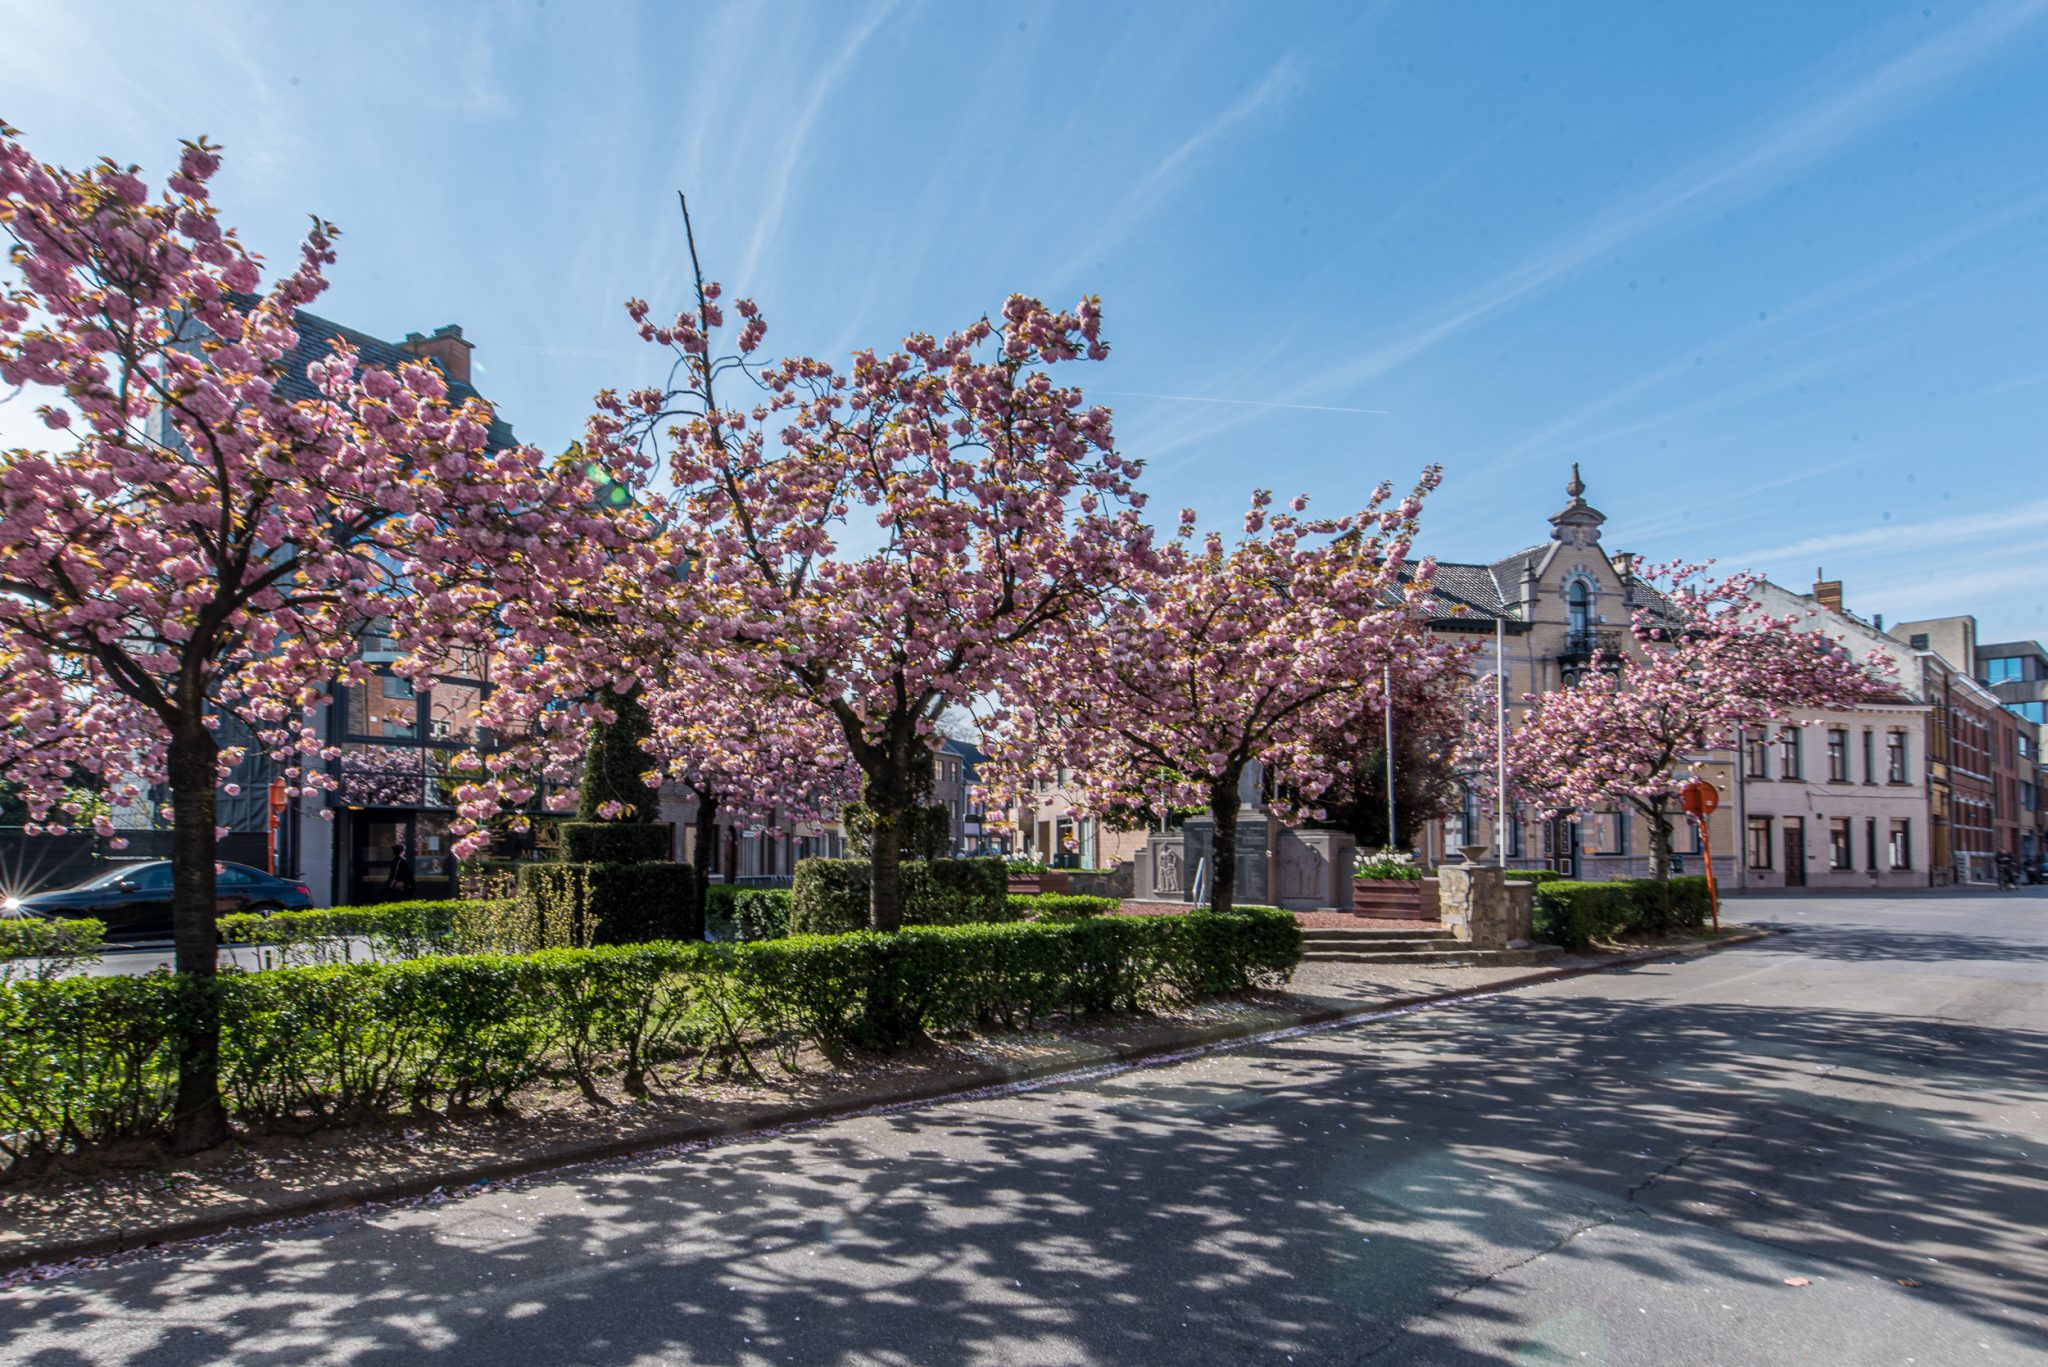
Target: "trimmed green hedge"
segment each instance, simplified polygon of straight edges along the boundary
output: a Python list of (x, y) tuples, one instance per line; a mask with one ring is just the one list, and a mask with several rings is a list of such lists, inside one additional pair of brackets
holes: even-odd
[[(517, 932), (502, 946), (509, 949), (580, 948), (593, 945), (638, 943), (659, 940), (700, 940), (704, 929), (696, 914), (694, 869), (686, 863), (538, 863), (521, 870)], [(617, 830), (649, 829), (622, 825)]]
[(1561, 872), (1549, 869), (1510, 869), (1506, 871), (1507, 881), (1539, 884), (1562, 881), (1571, 881)]
[(591, 822), (564, 822), (559, 827), (562, 861), (569, 863), (665, 863), (671, 860), (672, 829), (667, 823)]
[(669, 943), (290, 968), (196, 982), (167, 975), (78, 978), (0, 985), (0, 1157), (9, 1168), (95, 1144), (165, 1135), (175, 1089), (177, 1024), (191, 991), (211, 992), (219, 1005), (222, 1091), (238, 1122), (281, 1129), (423, 1109), (497, 1108), (536, 1078), (570, 1080), (596, 1099), (600, 1082), (617, 1078), (628, 1092), (682, 1083), (677, 1061), (724, 1062), (749, 1069), (762, 1049), (790, 1063), (800, 1047), (888, 1049), (972, 1025), (1033, 1025), (1055, 1015), (1136, 1009), (1280, 984), (1301, 957), (1301, 935), (1293, 915), (1268, 910), (907, 929), (892, 935), (803, 936), (734, 945)]
[(1115, 913), (1120, 904), (1117, 898), (1070, 894), (1042, 894), (1011, 894), (1006, 901), (1010, 919), (1049, 920), (1070, 920)]
[(788, 937), (791, 932), (793, 894), (790, 889), (740, 889), (733, 902), (735, 935), (741, 941), (755, 942)]
[(287, 965), (349, 961), (352, 957), (351, 939), (366, 939), (375, 958), (406, 959), (441, 953), (455, 953), (504, 941), (501, 928), (512, 912), (508, 904), (476, 899), (408, 901), (257, 915), (242, 912), (219, 917), (218, 928), (223, 941), (274, 950)]
[(1663, 883), (1651, 879), (1590, 882), (1559, 880), (1537, 882), (1533, 896), (1533, 932), (1536, 938), (1576, 949), (1596, 939), (1610, 939), (1628, 933), (1657, 934), (1700, 927), (1709, 909), (1706, 881), (1703, 877), (1675, 877)]
[(101, 920), (87, 918), (51, 920), (30, 916), (0, 918), (0, 982), (10, 981), (19, 976), (43, 979), (60, 977), (100, 957), (106, 926)]
[[(902, 865), (903, 919), (906, 925), (968, 924), (1009, 920), (1006, 865), (998, 858), (923, 861), (905, 860)], [(793, 934), (841, 934), (868, 927), (870, 865), (867, 860), (809, 858), (798, 862), (793, 882), (790, 927)]]

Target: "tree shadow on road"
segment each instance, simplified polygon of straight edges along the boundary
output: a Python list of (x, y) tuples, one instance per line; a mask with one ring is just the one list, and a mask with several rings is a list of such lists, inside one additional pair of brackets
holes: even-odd
[[(1228, 1362), (1359, 1361), (1505, 1362), (1527, 1347), (1528, 1322), (1467, 1292), (1519, 1260), (1615, 1221), (1656, 1221), (1662, 1234), (1614, 1255), (1616, 1266), (1679, 1289), (1712, 1275), (1781, 1294), (1732, 1243), (1765, 1239), (1793, 1271), (1816, 1263), (1889, 1281), (1911, 1274), (1950, 1310), (2007, 1331), (2015, 1314), (2048, 1315), (2048, 1258), (2035, 1243), (2048, 1218), (2039, 1157), (1997, 1128), (2001, 1112), (2042, 1105), (2048, 1036), (1853, 1012), (1556, 993), (1507, 996), (1083, 1085), (860, 1117), (670, 1160), (635, 1162), (449, 1202), (114, 1266), (0, 1300), (23, 1362), (294, 1363), (325, 1353), (359, 1362)], [(1466, 1331), (1454, 1341), (1430, 1317), (1456, 1300)]]

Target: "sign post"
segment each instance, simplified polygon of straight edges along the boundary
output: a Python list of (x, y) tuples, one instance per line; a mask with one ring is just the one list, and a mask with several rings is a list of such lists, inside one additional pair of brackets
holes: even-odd
[(1715, 786), (1697, 776), (1686, 780), (1679, 788), (1679, 802), (1682, 810), (1696, 822), (1701, 836), (1714, 933), (1719, 934), (1717, 885), (1714, 873), (1710, 831), (1707, 819), (1718, 806), (1719, 796)]

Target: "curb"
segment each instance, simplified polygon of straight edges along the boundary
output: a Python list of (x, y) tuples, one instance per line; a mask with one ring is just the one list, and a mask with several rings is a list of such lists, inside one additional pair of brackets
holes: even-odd
[(855, 1115), (898, 1110), (947, 1099), (965, 1099), (988, 1090), (1077, 1080), (1111, 1070), (1163, 1066), (1220, 1048), (1357, 1025), (1420, 1008), (1452, 1005), (1520, 989), (1649, 963), (1694, 956), (1767, 938), (1774, 932), (1759, 927), (1718, 940), (1620, 955), (1597, 963), (1538, 969), (1477, 987), (1391, 998), (1364, 1009), (1335, 1007), (1283, 1013), (1278, 1019), (1192, 1028), (1147, 1043), (1105, 1046), (1094, 1060), (1052, 1059), (1010, 1068), (986, 1064), (969, 1073), (913, 1084), (886, 1098), (867, 1097), (769, 1108), (738, 1124), (687, 1124), (656, 1132), (591, 1142), (524, 1157), (481, 1162), (407, 1179), (276, 1203), (262, 1209), (201, 1216), (90, 1238), (0, 1251), (0, 1277), (41, 1266), (109, 1256), (347, 1211), (367, 1211), (443, 1191), (577, 1169), (664, 1150), (719, 1146), (774, 1130), (814, 1126)]

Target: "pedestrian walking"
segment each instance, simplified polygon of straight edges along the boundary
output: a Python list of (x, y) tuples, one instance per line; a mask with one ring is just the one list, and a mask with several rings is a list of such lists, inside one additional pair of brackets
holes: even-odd
[(409, 895), (413, 887), (413, 870), (406, 846), (402, 841), (394, 845), (394, 854), (387, 884), (387, 895), (395, 897)]

